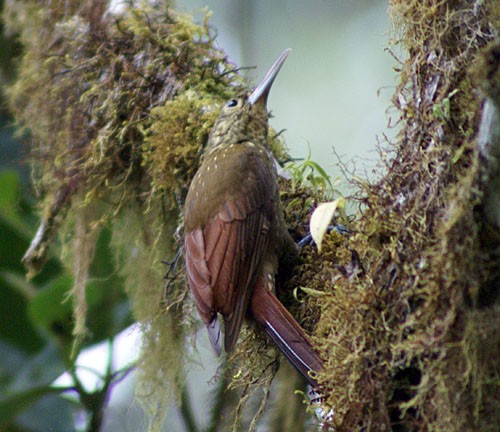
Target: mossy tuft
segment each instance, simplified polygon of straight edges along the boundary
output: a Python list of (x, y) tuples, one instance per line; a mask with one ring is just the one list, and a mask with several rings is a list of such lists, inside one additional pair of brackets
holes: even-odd
[[(141, 381), (138, 392), (153, 420), (152, 430), (160, 425), (169, 395), (179, 395), (183, 382), (182, 357), (185, 331), (192, 323), (178, 307), (163, 308), (163, 260), (173, 258), (179, 246), (175, 238), (180, 219), (180, 207), (209, 131), (222, 102), (245, 88), (236, 68), (214, 44), (215, 31), (208, 23), (208, 14), (199, 25), (191, 17), (174, 12), (166, 2), (132, 4), (117, 16), (108, 10), (109, 2), (22, 1), (7, 3), (4, 20), (9, 31), (18, 35), (24, 50), (17, 63), (18, 77), (8, 90), (9, 104), (20, 128), (28, 132), (34, 181), (42, 219), (38, 234), (24, 260), (32, 276), (42, 266), (50, 248), (58, 249), (75, 278), (73, 293), (76, 341), (86, 335), (86, 310), (85, 289), (98, 233), (106, 226), (112, 231), (112, 245), (131, 300), (133, 312), (143, 330), (145, 355), (141, 365)], [(185, 297), (186, 286), (177, 280), (169, 286), (168, 300), (175, 304)]]
[(325, 260), (310, 260), (312, 269), (299, 284), (324, 293), (319, 299), (320, 311), (313, 337), (327, 363), (318, 378), (325, 388), (325, 409), (333, 408), (333, 417), (329, 425), (334, 430), (396, 430), (400, 431), (495, 430), (500, 420), (498, 414), (498, 366), (496, 360), (500, 354), (498, 341), (498, 297), (491, 296), (490, 281), (498, 280), (499, 257), (485, 245), (481, 235), (483, 227), (478, 207), (481, 200), (481, 171), (475, 141), (482, 97), (473, 85), (471, 65), (481, 56), (481, 48), (493, 42), (498, 32), (499, 9), (495, 1), (477, 2), (392, 1), (390, 11), (397, 32), (396, 41), (409, 53), (401, 65), (401, 80), (394, 98), (402, 126), (391, 160), (385, 161), (385, 175), (376, 183), (359, 185), (364, 194), (359, 196), (361, 216), (349, 225), (351, 233), (344, 242), (325, 249)]

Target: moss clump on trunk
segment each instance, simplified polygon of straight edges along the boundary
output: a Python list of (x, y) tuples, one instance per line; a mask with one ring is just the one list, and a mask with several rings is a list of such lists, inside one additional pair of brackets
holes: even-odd
[(400, 44), (408, 53), (401, 65), (401, 80), (393, 100), (400, 113), (401, 132), (394, 148), (394, 158), (385, 162), (386, 175), (378, 182), (364, 187), (361, 217), (353, 225), (348, 247), (359, 255), (361, 272), (339, 277), (338, 265), (348, 265), (348, 260), (317, 263), (313, 274), (323, 274), (322, 278), (302, 281), (309, 289), (324, 290), (316, 339), (327, 364), (319, 379), (326, 387), (325, 405), (333, 408), (332, 427), (339, 430), (482, 430), (495, 430), (500, 421), (498, 413), (498, 297), (490, 297), (489, 281), (498, 280), (499, 258), (482, 240), (483, 220), (479, 210), (481, 199), (481, 170), (475, 140), (482, 97), (472, 83), (471, 70), (482, 48), (497, 37), (500, 10), (494, 1), (476, 2), (392, 1), (390, 10)]
[[(386, 161), (384, 177), (375, 184), (362, 185), (361, 213), (346, 236), (333, 233), (326, 237), (320, 256), (313, 248), (303, 248), (301, 264), (279, 295), (313, 336), (326, 365), (317, 378), (323, 384), (326, 413), (332, 407), (334, 416), (324, 426), (344, 430), (496, 430), (498, 423), (498, 343), (498, 298), (490, 281), (498, 281), (499, 258), (482, 234), (486, 231), (480, 213), (482, 172), (474, 141), (482, 97), (472, 84), (470, 68), (483, 48), (499, 35), (500, 9), (495, 1), (391, 1), (391, 11), (400, 43), (409, 54), (401, 64), (401, 80), (393, 102), (400, 111), (402, 128), (391, 160)], [(201, 26), (165, 5), (132, 8), (117, 17), (107, 10), (108, 1), (73, 2), (61, 1), (11, 2), (4, 19), (10, 29), (19, 33), (24, 49), (18, 65), (19, 77), (9, 90), (9, 104), (20, 126), (30, 130), (34, 182), (40, 202), (42, 224), (24, 261), (33, 274), (42, 265), (55, 235), (62, 239), (62, 252), (75, 277), (75, 327), (78, 338), (85, 334), (85, 288), (99, 231), (104, 227), (112, 229), (112, 244), (132, 302), (133, 313), (144, 329), (142, 375), (138, 390), (152, 419), (151, 428), (159, 428), (170, 396), (182, 397), (185, 336), (192, 331), (194, 311), (186, 296), (185, 283), (177, 276), (163, 294), (161, 259), (172, 258), (179, 248), (175, 235), (186, 190), (198, 164), (201, 149), (222, 102), (245, 88), (223, 53), (214, 47), (214, 32), (205, 21)], [(244, 388), (242, 399), (221, 396), (216, 403), (231, 417), (237, 404), (261, 384), (267, 386), (263, 403), (277, 367), (277, 353), (254, 331), (242, 331), (242, 341), (233, 358), (245, 372), (228, 380)], [(303, 235), (310, 211), (324, 195), (283, 182), (283, 197), (290, 226), (297, 237)], [(273, 148), (279, 157), (286, 158), (281, 141), (273, 139)], [(276, 415), (277, 423), (287, 407), (281, 406)], [(221, 426), (216, 412), (212, 423)]]

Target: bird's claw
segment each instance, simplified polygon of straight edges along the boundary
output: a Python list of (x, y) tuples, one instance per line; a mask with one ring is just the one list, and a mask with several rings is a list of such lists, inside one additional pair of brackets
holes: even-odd
[[(347, 228), (343, 225), (342, 224), (338, 224), (336, 225), (332, 225), (328, 226), (327, 231), (327, 233), (334, 231), (342, 235), (347, 235), (349, 232)], [(298, 242), (297, 241), (297, 245), (300, 249), (301, 248), (307, 245), (311, 246), (314, 242), (312, 237), (310, 233), (309, 233)]]

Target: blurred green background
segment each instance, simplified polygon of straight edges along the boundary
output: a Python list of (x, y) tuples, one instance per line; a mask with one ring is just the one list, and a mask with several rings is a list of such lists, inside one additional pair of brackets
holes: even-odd
[[(92, 272), (93, 281), (88, 288), (90, 338), (85, 341), (78, 363), (94, 370), (76, 369), (60, 378), (65, 371), (71, 370), (71, 302), (66, 301), (66, 293), (72, 282), (68, 271), (61, 266), (56, 250), (42, 272), (28, 283), (20, 261), (35, 233), (38, 221), (34, 208), (35, 200), (30, 185), (25, 146), (30, 137), (16, 138), (13, 120), (5, 109), (3, 87), (16, 76), (13, 59), (20, 49), (13, 35), (4, 34), (3, 27), (0, 37), (0, 397), (0, 431), (55, 431), (84, 430), (87, 419), (83, 406), (90, 407), (106, 394), (106, 387), (115, 371), (127, 372), (127, 366), (138, 353), (138, 334), (129, 326), (133, 324), (119, 277), (114, 275), (113, 260), (108, 248), (109, 235), (105, 232), (101, 235)], [(179, 10), (201, 16), (201, 9), (206, 7), (214, 13), (211, 22), (219, 32), (218, 44), (236, 64), (257, 67), (244, 73), (256, 82), (283, 49), (290, 47), (293, 51), (272, 90), (269, 106), (274, 116), (270, 123), (278, 130), (285, 129), (284, 136), (293, 158), (305, 158), (309, 152), (334, 178), (340, 175), (337, 155), (361, 177), (369, 177), (377, 162), (376, 144), (384, 136), (394, 134), (394, 129), (387, 129), (388, 109), (394, 88), (394, 59), (385, 49), (389, 43), (389, 23), (386, 2), (375, 0), (317, 0), (306, 2), (295, 0), (260, 0), (251, 2), (243, 0), (177, 1)], [(113, 387), (104, 418), (103, 431), (135, 431), (144, 428), (145, 421), (133, 398), (134, 376), (133, 372)], [(210, 387), (207, 383), (214, 374), (217, 363), (207, 346), (204, 332), (198, 336), (200, 364), (186, 366), (190, 369), (188, 387), (193, 391), (197, 421), (203, 425), (208, 404)], [(165, 431), (186, 431), (176, 407), (171, 407)], [(88, 399), (77, 401), (72, 391), (62, 391), (81, 384), (78, 394), (88, 395)], [(121, 1), (112, 1), (114, 9), (122, 7)], [(51, 385), (58, 377), (59, 389)], [(345, 183), (340, 190), (349, 191)]]

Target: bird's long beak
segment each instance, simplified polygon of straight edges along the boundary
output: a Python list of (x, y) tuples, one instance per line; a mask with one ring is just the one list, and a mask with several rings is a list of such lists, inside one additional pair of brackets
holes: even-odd
[(271, 87), (275, 79), (287, 57), (292, 50), (289, 48), (284, 51), (274, 63), (268, 71), (265, 76), (262, 80), (257, 86), (254, 90), (249, 97), (250, 104), (254, 105), (257, 103), (261, 102), (265, 105), (267, 102), (267, 98)]

